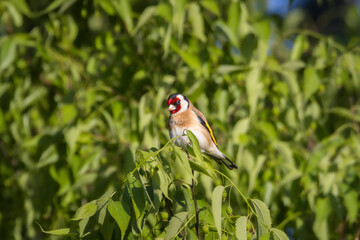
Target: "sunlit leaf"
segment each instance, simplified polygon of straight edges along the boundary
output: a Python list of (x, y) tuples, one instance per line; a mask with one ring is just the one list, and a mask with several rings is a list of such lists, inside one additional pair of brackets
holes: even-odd
[(15, 0), (10, 2), (16, 7), (17, 11), (18, 10), (22, 13), (27, 16), (32, 16), (32, 14), (26, 1), (24, 0)]
[(278, 229), (274, 228), (270, 228), (272, 239), (277, 240), (289, 240), (288, 236), (282, 231)]
[(133, 20), (131, 15), (132, 13), (131, 4), (130, 6), (129, 0), (123, 0), (119, 1), (112, 1), (113, 4), (117, 12), (124, 22), (127, 30), (130, 34), (133, 34)]
[(294, 61), (296, 60), (292, 61), (289, 61), (283, 64), (282, 63), (282, 68), (284, 68), (286, 70), (296, 71), (305, 67), (307, 65), (302, 61), (298, 60)]
[(317, 73), (315, 69), (311, 67), (307, 67), (304, 72), (304, 94), (306, 99), (310, 98), (318, 89), (320, 85), (320, 81)]
[(250, 107), (250, 114), (251, 116), (256, 113), (254, 112), (256, 111), (259, 98), (261, 95), (261, 91), (262, 85), (259, 81), (260, 75), (260, 69), (258, 68), (253, 68), (249, 73), (246, 79), (246, 89), (248, 96), (248, 100)]
[(192, 24), (193, 31), (193, 35), (203, 42), (207, 41), (206, 40), (206, 37), (204, 33), (204, 22), (201, 14), (199, 5), (196, 3), (192, 3), (188, 5), (189, 11), (189, 17)]
[(187, 1), (188, 0), (170, 0), (173, 10), (172, 23), (174, 27), (175, 32), (179, 33), (178, 34), (178, 38), (182, 40), (184, 28), (185, 12), (185, 8)]
[(329, 110), (329, 112), (330, 112), (337, 115), (351, 120), (356, 120), (354, 121), (360, 122), (360, 115), (356, 113), (352, 112), (349, 109), (340, 107), (334, 107)]
[(233, 72), (249, 70), (250, 68), (247, 66), (242, 66), (238, 65), (240, 66), (234, 65), (221, 65), (217, 68), (217, 72), (221, 74), (228, 74)]
[(331, 206), (330, 199), (325, 197), (326, 198), (317, 198), (316, 203), (316, 210), (315, 208), (317, 215), (317, 219), (320, 221), (325, 221), (329, 215), (331, 211)]
[(65, 5), (70, 6), (68, 5), (69, 3), (72, 4), (76, 2), (72, 0), (73, 1), (63, 0), (54, 0), (56, 1), (52, 1), (51, 4), (50, 4), (44, 9), (36, 13), (36, 15), (40, 16), (41, 15), (45, 14), (57, 8), (62, 5), (63, 5), (67, 4)]
[(268, 228), (271, 227), (272, 221), (271, 222), (270, 212), (268, 208), (265, 203), (257, 199), (251, 199), (251, 201), (254, 207), (254, 209), (257, 215), (257, 227), (256, 231), (258, 238), (260, 238), (264, 235), (268, 233), (269, 233)]
[(220, 12), (217, 2), (213, 0), (203, 0), (201, 1), (200, 2), (200, 3), (204, 8), (218, 16), (220, 15)]
[(190, 51), (182, 51), (179, 47), (174, 41), (170, 41), (170, 45), (174, 50), (176, 52), (179, 54), (186, 64), (188, 64), (191, 69), (197, 70), (201, 68), (202, 64), (200, 59), (199, 56), (189, 52)]
[(193, 151), (194, 151), (196, 158), (200, 160), (201, 162), (203, 161), (203, 157), (201, 152), (200, 147), (198, 140), (194, 134), (189, 130), (187, 130), (186, 133), (191, 143)]
[(242, 240), (248, 239), (247, 238), (247, 234), (246, 230), (247, 218), (246, 216), (240, 216), (236, 221), (235, 227), (236, 227), (235, 235), (237, 239)]
[(50, 230), (47, 231), (43, 229), (41, 225), (38, 223), (37, 223), (40, 228), (42, 232), (53, 235), (56, 235), (65, 236), (70, 234), (70, 228), (65, 228)]
[(118, 225), (120, 229), (121, 233), (121, 239), (123, 239), (127, 228), (129, 224), (130, 220), (130, 216), (129, 214), (124, 208), (121, 202), (119, 201), (113, 201), (111, 198), (108, 203), (108, 210), (111, 216), (114, 218)]
[(0, 72), (9, 67), (15, 59), (16, 57), (16, 47), (17, 45), (15, 41), (12, 40), (14, 39), (8, 38), (4, 39), (0, 39), (3, 41), (0, 41), (2, 43), (0, 47)]
[(88, 218), (92, 216), (96, 213), (97, 209), (96, 201), (92, 201), (88, 203), (87, 203), (79, 208), (76, 212), (74, 218), (71, 219), (75, 221), (77, 220), (80, 220), (84, 218)]
[(304, 35), (298, 35), (296, 39), (293, 47), (291, 53), (290, 59), (293, 60), (298, 60), (301, 56), (302, 52), (303, 54), (303, 49), (304, 45), (305, 37)]
[(153, 6), (149, 7), (147, 7), (140, 16), (136, 26), (134, 30), (134, 34), (136, 34), (143, 25), (147, 23), (156, 12), (157, 10), (157, 8)]
[(224, 186), (217, 186), (214, 190), (212, 194), (212, 214), (213, 212), (215, 226), (217, 230), (219, 238), (221, 239), (222, 233), (222, 220), (221, 216), (222, 208), (222, 195), (224, 188)]
[(164, 239), (167, 240), (172, 239), (177, 236), (177, 234), (180, 229), (184, 223), (188, 215), (188, 212), (179, 212), (172, 217), (169, 223)]
[(21, 14), (20, 13), (11, 2), (4, 2), (4, 4), (7, 8), (8, 9), (12, 19), (13, 19), (13, 21), (15, 25), (15, 26), (20, 27), (23, 23), (23, 19)]
[(344, 201), (345, 206), (348, 212), (349, 219), (350, 223), (354, 222), (356, 219), (358, 215), (359, 209), (358, 195), (356, 191), (354, 190), (352, 190), (345, 194)]
[(216, 27), (223, 32), (224, 35), (232, 45), (238, 47), (239, 44), (236, 36), (228, 26), (222, 21), (217, 21), (215, 24)]

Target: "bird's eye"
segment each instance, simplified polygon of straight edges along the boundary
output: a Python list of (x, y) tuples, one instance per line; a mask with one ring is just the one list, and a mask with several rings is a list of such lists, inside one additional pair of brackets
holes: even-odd
[(180, 100), (177, 100), (175, 103), (175, 105), (179, 105), (180, 104)]

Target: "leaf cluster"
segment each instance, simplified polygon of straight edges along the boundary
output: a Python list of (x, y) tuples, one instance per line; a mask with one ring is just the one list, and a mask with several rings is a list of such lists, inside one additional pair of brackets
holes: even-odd
[[(56, 234), (74, 238), (95, 238), (104, 239), (150, 237), (196, 237), (194, 206), (190, 187), (195, 170), (196, 192), (202, 236), (210, 238), (271, 238), (285, 238), (284, 233), (292, 239), (354, 239), (359, 236), (360, 128), (360, 63), (358, 37), (350, 37), (348, 42), (340, 44), (331, 36), (326, 36), (310, 30), (287, 28), (287, 24), (279, 25), (262, 11), (263, 1), (218, 1), (208, 0), (194, 1), (180, 0), (158, 1), (122, 0), (66, 1), (6, 0), (0, 2), (0, 234), (4, 239), (56, 239)], [(211, 162), (194, 146), (188, 150), (196, 161), (189, 161), (185, 153), (169, 143), (165, 101), (169, 93), (182, 92), (202, 111), (209, 121), (222, 151), (239, 167), (238, 171), (228, 171)], [(358, 29), (358, 9), (349, 3), (343, 9), (346, 13), (345, 26), (350, 30)]]

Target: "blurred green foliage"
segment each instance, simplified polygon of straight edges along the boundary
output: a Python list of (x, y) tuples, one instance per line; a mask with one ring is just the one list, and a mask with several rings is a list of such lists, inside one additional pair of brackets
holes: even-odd
[[(258, 237), (284, 239), (281, 230), (293, 239), (359, 239), (360, 163), (360, 52), (358, 37), (349, 38), (348, 45), (341, 45), (329, 37), (307, 30), (280, 27), (264, 14), (263, 1), (171, 0), (167, 1), (113, 0), (76, 1), (72, 0), (41, 1), (6, 0), (0, 2), (0, 234), (3, 239), (57, 239), (56, 235), (97, 239), (176, 237), (177, 233), (196, 239), (194, 209), (190, 191), (191, 169), (196, 169), (196, 192), (200, 213), (201, 235), (207, 239), (226, 238)], [(184, 93), (208, 118), (222, 150), (238, 165), (239, 171), (230, 171), (212, 162), (215, 168), (194, 149), (194, 158), (197, 162), (188, 161), (185, 153), (168, 142), (166, 99), (169, 93)], [(346, 22), (350, 30), (359, 27), (359, 10), (348, 4)], [(51, 234), (43, 233), (37, 223), (46, 230)]]

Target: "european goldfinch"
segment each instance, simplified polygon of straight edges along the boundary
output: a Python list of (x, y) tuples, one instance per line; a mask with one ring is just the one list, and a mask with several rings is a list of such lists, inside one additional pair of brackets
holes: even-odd
[[(168, 105), (168, 109), (170, 113), (169, 122), (169, 128), (170, 138), (174, 138), (178, 136), (184, 135), (184, 130), (188, 129), (195, 135), (198, 141), (200, 146), (201, 152), (207, 155), (219, 163), (219, 164), (224, 163), (229, 170), (238, 167), (222, 153), (218, 148), (216, 140), (210, 127), (204, 115), (197, 109), (193, 105), (188, 98), (181, 94), (177, 93), (169, 96), (167, 101)], [(190, 142), (187, 136), (183, 136), (175, 139), (175, 144), (185, 149)]]

